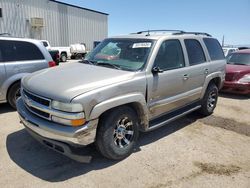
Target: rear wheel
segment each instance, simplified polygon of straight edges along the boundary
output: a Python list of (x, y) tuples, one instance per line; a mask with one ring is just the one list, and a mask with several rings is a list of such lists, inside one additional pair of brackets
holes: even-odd
[(212, 114), (217, 104), (218, 96), (218, 90), (217, 86), (213, 83), (210, 83), (204, 96), (202, 100), (201, 109), (199, 111), (201, 114), (207, 116)]
[(61, 53), (61, 57), (60, 58), (62, 62), (66, 62), (67, 61), (67, 57), (66, 53)]
[(18, 83), (13, 84), (10, 88), (8, 92), (8, 94), (7, 99), (10, 105), (15, 109), (16, 109), (16, 100), (21, 96), (20, 91), (20, 82), (16, 82)]
[(123, 106), (125, 107), (119, 107), (115, 109), (104, 115), (100, 122), (97, 132), (96, 145), (101, 154), (109, 159), (118, 160), (125, 158), (131, 154), (136, 144), (138, 137), (139, 133), (138, 128), (138, 119), (136, 114), (133, 109), (129, 107)]

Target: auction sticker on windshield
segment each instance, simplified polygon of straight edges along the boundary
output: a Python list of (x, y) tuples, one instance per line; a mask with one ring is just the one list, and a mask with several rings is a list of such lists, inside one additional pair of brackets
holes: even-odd
[(133, 48), (150, 48), (151, 47), (151, 43), (149, 42), (146, 42), (142, 43), (134, 43), (132, 47)]

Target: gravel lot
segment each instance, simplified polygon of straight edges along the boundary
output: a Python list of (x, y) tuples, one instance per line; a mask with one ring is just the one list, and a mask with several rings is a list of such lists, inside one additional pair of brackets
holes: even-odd
[(116, 162), (105, 159), (97, 153), (93, 146), (86, 148), (94, 157), (90, 164), (81, 164), (71, 160), (42, 146), (26, 133), (19, 121), (17, 113), (10, 108), (7, 104), (0, 104), (0, 183), (1, 187), (91, 187), (131, 187), (136, 188), (142, 187), (151, 188), (174, 187), (243, 187), (250, 188), (250, 118), (249, 114), (250, 110), (250, 98), (222, 94), (219, 100), (215, 113), (210, 117), (202, 118), (194, 113), (187, 116), (164, 127), (149, 133), (144, 133), (140, 135), (139, 143), (135, 152), (129, 157), (122, 161)]

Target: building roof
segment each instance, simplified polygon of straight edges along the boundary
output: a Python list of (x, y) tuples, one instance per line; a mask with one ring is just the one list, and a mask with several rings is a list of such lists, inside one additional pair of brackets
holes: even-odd
[(102, 12), (90, 9), (89, 9), (82, 7), (78, 6), (66, 3), (55, 0), (49, 0), (49, 1), (61, 4), (72, 7), (80, 9), (89, 11), (101, 14), (105, 15), (109, 15), (109, 14)]

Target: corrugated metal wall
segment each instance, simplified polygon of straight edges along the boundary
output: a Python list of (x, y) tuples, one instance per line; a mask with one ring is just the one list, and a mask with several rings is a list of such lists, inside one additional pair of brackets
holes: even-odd
[[(2, 12), (3, 16), (0, 20), (0, 33), (9, 33), (14, 36), (21, 37), (31, 38), (42, 39), (48, 40), (52, 46), (68, 46), (71, 44), (83, 42), (86, 43), (88, 49), (92, 49), (94, 41), (102, 40), (107, 37), (108, 33), (108, 15), (99, 13), (92, 11), (77, 8), (58, 3), (48, 0), (0, 0), (0, 8), (2, 8)], [(33, 17), (38, 17), (44, 19), (45, 26), (42, 28), (32, 28), (30, 24), (30, 19)]]

